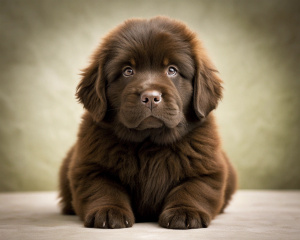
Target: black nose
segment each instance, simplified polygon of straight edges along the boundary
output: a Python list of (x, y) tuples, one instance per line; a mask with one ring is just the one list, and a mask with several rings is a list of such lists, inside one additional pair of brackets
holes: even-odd
[(141, 102), (147, 107), (152, 110), (154, 108), (160, 103), (162, 98), (161, 97), (162, 94), (160, 92), (153, 90), (147, 90), (141, 94)]

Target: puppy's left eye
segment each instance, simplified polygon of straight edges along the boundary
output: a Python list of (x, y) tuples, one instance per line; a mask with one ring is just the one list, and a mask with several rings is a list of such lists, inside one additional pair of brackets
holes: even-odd
[(168, 68), (167, 75), (169, 76), (173, 76), (177, 75), (177, 69), (175, 67), (171, 66)]

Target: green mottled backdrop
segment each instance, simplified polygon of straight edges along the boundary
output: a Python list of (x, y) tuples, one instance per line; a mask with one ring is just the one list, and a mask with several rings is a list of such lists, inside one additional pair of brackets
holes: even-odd
[(216, 113), (225, 148), (237, 169), (240, 177), (240, 188), (275, 189), (300, 188), (300, 29), (300, 1), (277, 0), (227, 1), (167, 0), (125, 1), (57, 0), (42, 0), (32, 1), (0, 0), (0, 158), (0, 191), (39, 190), (53, 190), (57, 188), (57, 174), (60, 163), (66, 152), (75, 140), (82, 108), (76, 101), (74, 95), (76, 86), (80, 78), (80, 70), (87, 65), (88, 57), (99, 41), (110, 29), (130, 17), (149, 17), (157, 15), (166, 15), (186, 22), (192, 29), (198, 33), (225, 82), (225, 91), (224, 98)]

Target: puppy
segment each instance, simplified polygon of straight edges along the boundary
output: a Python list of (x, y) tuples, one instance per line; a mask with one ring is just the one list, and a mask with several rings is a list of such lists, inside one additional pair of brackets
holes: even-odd
[(86, 110), (82, 118), (77, 141), (64, 159), (60, 172), (60, 191), (62, 214), (77, 214), (83, 221), (85, 227), (106, 228), (120, 228), (131, 227), (135, 222), (156, 221), (164, 228), (185, 229), (207, 227), (213, 218), (225, 208), (236, 188), (236, 173), (222, 149), (212, 111), (222, 96), (221, 81), (197, 37), (183, 23), (163, 17), (158, 17), (147, 20), (143, 19), (128, 20), (107, 35), (93, 55), (90, 65), (83, 71), (82, 78), (77, 89), (77, 97)]

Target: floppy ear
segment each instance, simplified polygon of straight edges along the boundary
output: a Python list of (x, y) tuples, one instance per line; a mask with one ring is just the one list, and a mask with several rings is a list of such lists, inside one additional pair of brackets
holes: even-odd
[(199, 44), (196, 51), (196, 60), (195, 58), (196, 66), (196, 73), (194, 81), (194, 108), (195, 112), (199, 119), (206, 117), (211, 111), (217, 107), (218, 102), (222, 97), (222, 85), (221, 87), (222, 80), (217, 76), (217, 72), (203, 49)]
[(106, 113), (107, 107), (106, 95), (105, 90), (105, 80), (102, 73), (102, 69), (99, 51), (98, 52), (99, 54), (96, 53), (93, 58), (90, 66), (83, 70), (82, 74), (83, 78), (77, 87), (76, 97), (92, 115), (95, 121), (101, 121), (104, 117)]

